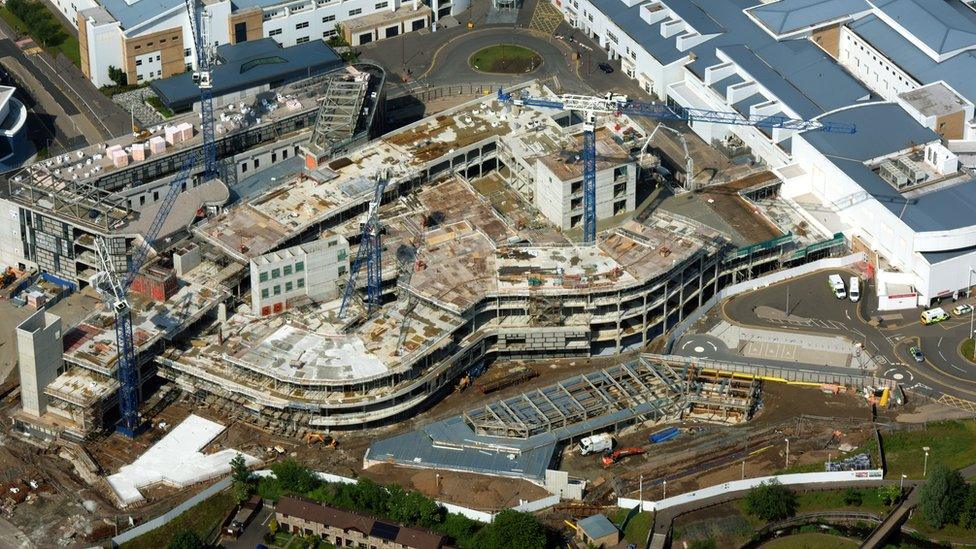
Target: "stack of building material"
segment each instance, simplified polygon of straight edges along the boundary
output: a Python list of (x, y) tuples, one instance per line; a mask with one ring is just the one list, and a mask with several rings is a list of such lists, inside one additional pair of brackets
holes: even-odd
[(119, 145), (114, 145), (106, 148), (106, 154), (116, 168), (127, 166), (129, 158), (127, 152)]
[(194, 128), (192, 124), (188, 122), (184, 122), (175, 127), (179, 133), (181, 141), (188, 141), (193, 137), (194, 133)]
[(161, 154), (165, 152), (166, 146), (166, 142), (164, 138), (160, 136), (155, 136), (149, 139), (149, 147), (151, 154)]
[(144, 143), (136, 143), (132, 145), (132, 157), (133, 161), (141, 161), (145, 160), (146, 156), (146, 147)]
[(166, 126), (164, 130), (165, 139), (168, 144), (173, 145), (182, 141), (182, 133), (177, 127), (173, 126)]

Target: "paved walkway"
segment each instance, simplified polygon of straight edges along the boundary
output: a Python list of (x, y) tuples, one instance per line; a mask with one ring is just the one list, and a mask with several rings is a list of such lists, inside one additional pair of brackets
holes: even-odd
[(905, 500), (885, 518), (881, 525), (859, 546), (864, 549), (875, 549), (883, 546), (884, 542), (906, 521), (911, 510), (917, 505), (919, 498), (920, 490), (914, 488)]

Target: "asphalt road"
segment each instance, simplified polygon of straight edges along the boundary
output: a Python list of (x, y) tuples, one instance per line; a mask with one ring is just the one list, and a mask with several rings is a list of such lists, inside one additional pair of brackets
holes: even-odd
[[(873, 281), (862, 285), (862, 300), (856, 303), (835, 298), (827, 286), (827, 276), (831, 273), (839, 273), (846, 281), (854, 272), (835, 270), (815, 273), (732, 298), (721, 305), (721, 315), (735, 323), (792, 331), (846, 336), (862, 343), (869, 354), (875, 358), (875, 375), (896, 380), (906, 388), (939, 392), (976, 402), (976, 366), (961, 356), (957, 350), (969, 331), (969, 318), (959, 319), (953, 318), (937, 325), (923, 326), (917, 320), (922, 308), (899, 311), (877, 312)], [(756, 307), (766, 306), (784, 310), (789, 306), (789, 314), (816, 320), (803, 325), (765, 318), (756, 314)], [(919, 344), (925, 356), (924, 362), (918, 363), (908, 355), (908, 347)], [(879, 326), (876, 320), (879, 315), (893, 315), (885, 322)], [(948, 299), (944, 306), (948, 310), (955, 305)], [(976, 298), (967, 301), (976, 304)]]
[[(357, 48), (361, 53), (361, 59), (376, 62), (388, 71), (388, 82), (392, 88), (388, 93), (395, 95), (397, 85), (434, 87), (455, 84), (496, 84), (509, 85), (529, 80), (556, 77), (564, 90), (579, 93), (600, 93), (611, 90), (632, 95), (641, 95), (640, 87), (619, 70), (619, 62), (609, 62), (616, 70), (608, 75), (598, 69), (599, 63), (607, 61), (606, 53), (595, 44), (564, 23), (556, 31), (552, 37), (525, 28), (535, 6), (535, 0), (526, 1), (515, 24), (492, 25), (484, 24), (488, 0), (476, 0), (472, 8), (456, 17), (461, 22), (472, 20), (476, 27), (469, 29), (463, 25), (440, 29), (435, 32), (425, 31), (412, 32)], [(472, 54), (483, 47), (502, 43), (526, 46), (536, 51), (543, 57), (542, 66), (529, 73), (518, 75), (502, 75), (482, 73), (471, 68), (467, 62)], [(579, 62), (572, 60), (573, 52), (578, 52), (582, 58)], [(569, 42), (569, 36), (574, 36), (574, 42)], [(560, 39), (554, 35), (565, 36)]]

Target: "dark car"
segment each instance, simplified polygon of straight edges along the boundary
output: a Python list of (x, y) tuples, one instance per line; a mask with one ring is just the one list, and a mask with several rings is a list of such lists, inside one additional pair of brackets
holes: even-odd
[(599, 63), (598, 67), (602, 71), (607, 74), (613, 73), (614, 72), (614, 68), (610, 65), (607, 63)]
[(913, 346), (909, 348), (909, 352), (916, 362), (920, 363), (924, 361), (924, 356), (921, 350), (918, 346)]

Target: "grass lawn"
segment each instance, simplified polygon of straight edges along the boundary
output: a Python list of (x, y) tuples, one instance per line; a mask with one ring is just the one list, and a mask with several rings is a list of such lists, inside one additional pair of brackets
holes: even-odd
[(859, 546), (858, 542), (851, 539), (829, 534), (815, 533), (803, 533), (770, 540), (760, 547), (768, 549), (840, 549), (855, 548)]
[(515, 74), (529, 72), (542, 64), (542, 58), (533, 50), (523, 47), (510, 44), (497, 44), (477, 51), (469, 59), (469, 65), (476, 70), (483, 72), (494, 73)]
[(974, 344), (974, 339), (971, 338), (964, 341), (963, 342), (960, 350), (963, 356), (971, 361), (976, 362), (976, 359), (974, 359), (974, 347), (976, 347), (976, 344)]
[[(58, 52), (63, 53), (75, 65), (80, 67), (80, 46), (77, 37), (77, 31), (63, 24), (60, 18), (55, 14), (51, 12), (51, 18), (55, 20), (62, 28), (66, 37), (59, 45), (50, 48), (46, 48), (52, 55), (56, 56)], [(25, 34), (29, 34), (26, 24), (5, 8), (0, 7), (0, 17), (20, 33)], [(35, 40), (40, 47), (41, 44)], [(45, 8), (49, 9), (45, 3)]]
[[(624, 536), (629, 542), (642, 546), (646, 543), (647, 537), (650, 529), (653, 525), (653, 513), (647, 512), (641, 512), (636, 515), (627, 525)], [(610, 518), (615, 525), (620, 528), (630, 510), (628, 509), (618, 509)]]
[(910, 479), (921, 479), (924, 461), (923, 447), (930, 447), (928, 462), (929, 470), (937, 463), (942, 463), (951, 468), (958, 469), (976, 463), (976, 420), (932, 422), (925, 429), (914, 431), (898, 431), (881, 435), (888, 467), (886, 478), (899, 478), (901, 474), (907, 474)]
[(797, 515), (801, 514), (832, 510), (848, 510), (870, 512), (883, 515), (890, 509), (883, 503), (877, 488), (867, 487), (858, 490), (862, 500), (860, 505), (852, 505), (844, 502), (845, 490), (834, 490), (797, 493)]
[(193, 529), (203, 540), (212, 533), (235, 506), (233, 496), (228, 489), (213, 496), (188, 510), (169, 523), (121, 545), (121, 549), (154, 549), (167, 546), (172, 537), (179, 532), (188, 529)]
[(940, 529), (935, 529), (928, 525), (920, 511), (916, 510), (907, 521), (906, 526), (915, 530), (922, 536), (930, 539), (934, 541), (950, 541), (972, 543), (976, 538), (976, 530), (967, 529), (958, 525), (948, 525)]

